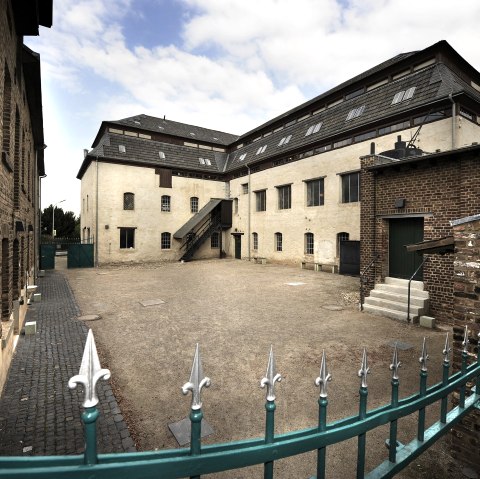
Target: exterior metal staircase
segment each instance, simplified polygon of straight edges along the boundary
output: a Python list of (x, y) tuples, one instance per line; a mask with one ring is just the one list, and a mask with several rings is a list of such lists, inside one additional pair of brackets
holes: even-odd
[(221, 216), (212, 212), (200, 226), (197, 230), (192, 230), (185, 236), (185, 240), (180, 249), (183, 253), (180, 259), (182, 261), (187, 261), (191, 260), (194, 254), (207, 239), (211, 237), (214, 232), (221, 230)]
[[(376, 284), (374, 289), (370, 292), (370, 296), (366, 298), (363, 307), (366, 312), (403, 321), (407, 321), (408, 311), (408, 284), (409, 280), (387, 277), (384, 283)], [(428, 314), (429, 306), (429, 292), (424, 290), (424, 283), (421, 281), (411, 281), (410, 302), (410, 317), (413, 322), (418, 322), (420, 316)]]

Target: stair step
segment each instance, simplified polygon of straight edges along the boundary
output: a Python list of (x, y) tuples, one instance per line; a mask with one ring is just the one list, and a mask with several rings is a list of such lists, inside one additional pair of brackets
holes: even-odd
[[(376, 306), (395, 311), (406, 313), (408, 312), (408, 304), (405, 302), (401, 302), (389, 300), (382, 298), (374, 297), (370, 296), (365, 299), (365, 304)], [(424, 305), (416, 305), (410, 304), (410, 316), (421, 316), (424, 312)]]
[[(408, 284), (409, 280), (399, 278), (387, 277), (385, 279), (385, 284), (389, 284), (403, 287), (408, 288)], [(411, 283), (411, 289), (425, 290), (424, 289), (424, 283), (425, 282), (421, 281), (412, 280)]]
[[(398, 293), (394, 293), (387, 291), (383, 291), (374, 289), (370, 293), (369, 297), (380, 298), (390, 301), (403, 303), (407, 304), (408, 299), (407, 295), (399, 295)], [(410, 299), (410, 304), (416, 306), (420, 306), (428, 309), (429, 302), (429, 298), (419, 298), (412, 295)]]
[[(399, 295), (403, 295), (408, 296), (408, 287), (399, 286), (392, 284), (386, 284), (382, 283), (375, 285), (375, 289), (381, 291), (389, 292), (393, 294)], [(428, 291), (411, 288), (410, 295), (411, 293), (411, 297), (414, 297), (428, 299), (429, 295)]]
[[(364, 311), (368, 312), (372, 314), (402, 321), (407, 321), (407, 313), (403, 312), (392, 310), (369, 304), (364, 304)], [(418, 316), (411, 315), (411, 321), (415, 323), (418, 322)]]

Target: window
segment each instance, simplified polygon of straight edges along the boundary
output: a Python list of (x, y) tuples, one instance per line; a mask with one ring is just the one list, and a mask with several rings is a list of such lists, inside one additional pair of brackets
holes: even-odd
[(190, 200), (190, 205), (191, 213), (197, 213), (198, 211), (199, 201), (198, 197), (191, 197)]
[(244, 194), (248, 194), (249, 189), (248, 188), (248, 183), (246, 183), (241, 185), (242, 189), (242, 193)]
[(305, 234), (305, 254), (309, 255), (313, 255), (314, 253), (314, 234), (310, 232), (309, 232)]
[(354, 173), (342, 175), (342, 203), (358, 202), (360, 199), (360, 175), (359, 171)]
[(128, 192), (126, 192), (125, 194), (124, 192), (123, 209), (126, 210), (134, 210), (134, 193)]
[(255, 192), (256, 198), (256, 211), (266, 211), (266, 190), (263, 190)]
[(220, 246), (220, 236), (219, 232), (214, 232), (211, 236), (211, 248), (214, 249), (218, 249)]
[(335, 142), (334, 141), (333, 147), (336, 148), (342, 147), (348, 145), (350, 145), (352, 142), (352, 138), (348, 138), (343, 140), (342, 140)]
[(161, 211), (164, 212), (170, 212), (171, 210), (170, 196), (167, 195), (163, 195), (161, 198)]
[(118, 145), (118, 149), (120, 153), (126, 153), (126, 147), (123, 145)]
[(307, 193), (307, 207), (314, 206), (319, 206), (324, 204), (324, 181), (323, 177), (318, 179), (306, 181)]
[(127, 228), (121, 227), (120, 229), (119, 227), (120, 235), (120, 249), (133, 249), (135, 246), (135, 228)]
[(286, 186), (281, 186), (277, 187), (278, 193), (278, 209), (290, 209), (291, 207), (291, 185), (284, 185)]
[(267, 147), (267, 145), (264, 145), (258, 149), (256, 153), (256, 155), (258, 155), (264, 153)]
[(372, 131), (364, 133), (361, 134), (354, 137), (354, 142), (358, 142), (367, 140), (372, 138), (376, 136), (376, 132), (377, 131), (373, 130)]
[(162, 232), (161, 235), (161, 248), (162, 250), (171, 248), (171, 234), (168, 232)]
[(234, 198), (234, 214), (238, 214), (238, 198)]
[(242, 161), (246, 158), (247, 154), (245, 153), (241, 154), (239, 157), (239, 161)]
[(290, 135), (287, 136), (282, 138), (279, 143), (278, 146), (282, 146), (288, 143), (292, 137), (291, 133)]
[(199, 162), (202, 166), (203, 165), (211, 166), (211, 160), (207, 158), (201, 158), (200, 156), (199, 161)]
[(305, 135), (306, 136), (317, 133), (320, 129), (322, 125), (322, 122), (319, 122), (319, 123), (312, 125), (309, 127)]
[(253, 234), (252, 232), (253, 242), (253, 250), (256, 251), (258, 250), (258, 233), (254, 232)]
[(403, 91), (398, 92), (395, 94), (391, 104), (396, 104), (401, 102), (412, 98), (414, 94), (416, 87), (412, 87), (408, 89)]
[(275, 251), (280, 252), (282, 251), (283, 247), (283, 242), (282, 233), (277, 232), (276, 234), (275, 232)]
[(410, 120), (407, 120), (407, 121), (381, 128), (378, 131), (378, 135), (382, 135), (397, 131), (411, 127), (410, 126)]
[(365, 105), (363, 105), (361, 106), (353, 109), (349, 112), (347, 116), (346, 121), (351, 120), (358, 117), (363, 113), (365, 109)]
[(337, 234), (337, 255), (339, 258), (340, 254), (340, 245), (342, 241), (348, 241), (349, 239), (349, 233), (345, 232), (341, 232)]

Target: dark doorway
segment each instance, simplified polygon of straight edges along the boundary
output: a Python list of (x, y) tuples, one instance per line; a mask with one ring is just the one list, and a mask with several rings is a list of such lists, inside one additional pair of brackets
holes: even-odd
[(360, 241), (339, 240), (339, 245), (340, 261), (339, 270), (339, 274), (350, 275), (360, 275)]
[(235, 235), (234, 234), (235, 246), (235, 259), (241, 259), (241, 235), (237, 235), (239, 234)]
[[(405, 245), (416, 243), (423, 241), (424, 222), (424, 218), (404, 218), (400, 219), (389, 219), (389, 276), (398, 278), (409, 279), (422, 262), (422, 256), (414, 252), (407, 253)], [(423, 270), (420, 270), (414, 279), (418, 280), (423, 280)]]

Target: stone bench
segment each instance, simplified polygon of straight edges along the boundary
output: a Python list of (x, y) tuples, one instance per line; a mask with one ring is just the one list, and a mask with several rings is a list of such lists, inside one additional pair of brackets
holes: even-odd
[(267, 258), (263, 257), (253, 257), (253, 260), (255, 264), (267, 264)]
[(324, 271), (334, 273), (338, 273), (338, 266), (335, 264), (325, 264), (317, 262), (311, 261), (302, 261), (301, 264), (301, 269), (307, 269), (307, 265), (313, 265), (313, 270), (319, 272)]

